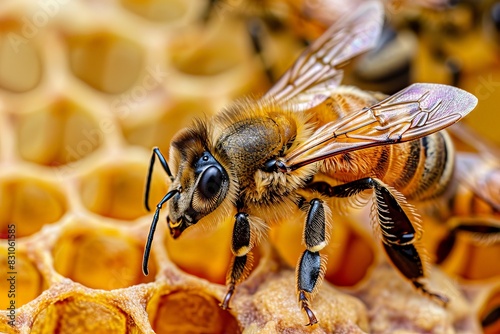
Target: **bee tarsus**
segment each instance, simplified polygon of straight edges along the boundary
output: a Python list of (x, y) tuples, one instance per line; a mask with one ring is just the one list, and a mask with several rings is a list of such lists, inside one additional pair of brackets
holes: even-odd
[(309, 306), (309, 301), (304, 290), (299, 291), (299, 303), (301, 307), (305, 312), (307, 316), (309, 321), (306, 325), (306, 326), (310, 326), (314, 325), (318, 323), (318, 321), (315, 315), (312, 311)]

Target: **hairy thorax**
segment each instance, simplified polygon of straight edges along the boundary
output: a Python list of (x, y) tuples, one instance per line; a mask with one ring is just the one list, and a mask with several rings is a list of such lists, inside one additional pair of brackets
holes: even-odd
[(295, 190), (305, 185), (305, 179), (315, 171), (315, 166), (309, 166), (293, 173), (269, 172), (265, 171), (266, 162), (285, 155), (290, 148), (297, 144), (299, 140), (306, 137), (310, 132), (301, 114), (285, 110), (276, 106), (264, 105), (257, 106), (253, 105), (251, 111), (247, 110), (245, 103), (240, 103), (225, 112), (217, 121), (225, 123), (216, 145), (218, 151), (227, 157), (238, 180), (240, 198), (245, 204), (262, 207), (290, 201), (295, 202)]

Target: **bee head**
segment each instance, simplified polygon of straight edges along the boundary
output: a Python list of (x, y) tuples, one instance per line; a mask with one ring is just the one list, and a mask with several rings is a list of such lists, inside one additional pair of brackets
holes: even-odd
[[(170, 151), (170, 166), (159, 150), (154, 148), (146, 184), (145, 201), (146, 208), (149, 212), (149, 191), (155, 157), (158, 157), (164, 169), (172, 181), (169, 191), (157, 205), (144, 251), (143, 264), (143, 274), (148, 275), (148, 264), (150, 251), (160, 212), (164, 204), (168, 203), (168, 211), (167, 222), (170, 233), (173, 238), (177, 238), (189, 227), (196, 224), (201, 219), (215, 211), (226, 215), (236, 196), (237, 183), (234, 176), (232, 186), (226, 169), (214, 155), (215, 150), (211, 145), (206, 123), (199, 121), (192, 127), (180, 131), (172, 140)], [(218, 221), (219, 215), (214, 213), (211, 220), (207, 219), (203, 221)]]
[(191, 166), (183, 169), (182, 173), (178, 173), (173, 185), (178, 191), (169, 203), (169, 213), (167, 217), (167, 222), (171, 235), (175, 238), (179, 237), (184, 230), (190, 226), (195, 224), (202, 218), (217, 209), (225, 198), (229, 188), (229, 178), (227, 173), (220, 163), (217, 161), (209, 151), (204, 151), (199, 157), (195, 158)]
[(204, 123), (200, 123), (193, 127), (180, 132), (172, 141), (170, 155), (175, 176), (171, 186), (171, 191), (177, 191), (169, 202), (167, 221), (170, 233), (175, 238), (179, 237), (185, 229), (195, 224), (200, 220), (217, 209), (226, 198), (230, 187), (230, 181), (227, 171), (220, 162), (216, 159), (211, 151), (208, 134)]

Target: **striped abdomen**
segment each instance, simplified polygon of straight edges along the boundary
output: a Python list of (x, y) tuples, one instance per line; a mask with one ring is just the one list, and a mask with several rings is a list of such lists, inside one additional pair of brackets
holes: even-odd
[(424, 200), (440, 194), (446, 189), (453, 175), (454, 161), (454, 150), (450, 138), (442, 131), (410, 142), (377, 147), (351, 152), (334, 157), (323, 164), (322, 172), (342, 182), (346, 182), (366, 177), (377, 177), (387, 184), (395, 188), (406, 196), (410, 200)]

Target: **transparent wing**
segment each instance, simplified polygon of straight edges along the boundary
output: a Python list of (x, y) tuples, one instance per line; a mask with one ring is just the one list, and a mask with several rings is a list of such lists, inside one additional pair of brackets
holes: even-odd
[(447, 127), (456, 122), (470, 112), (477, 104), (477, 98), (466, 91), (450, 86), (438, 84), (423, 84), (419, 83), (410, 86), (380, 102), (370, 107), (352, 113), (341, 119), (328, 123), (321, 127), (307, 140), (294, 149), (278, 162), (279, 169), (290, 171), (300, 167), (338, 154), (369, 147), (414, 140)]
[(449, 132), (457, 149), (455, 175), (459, 182), (469, 188), (473, 193), (481, 198), (497, 211), (500, 211), (500, 148), (481, 136), (465, 124), (461, 123), (450, 127)]
[(327, 30), (321, 37), (316, 40), (302, 53), (294, 64), (276, 83), (264, 96), (262, 100), (272, 99), (280, 103), (287, 101), (299, 108), (310, 108), (325, 100), (333, 89), (338, 86), (342, 78), (342, 71), (338, 68), (353, 57), (374, 47), (380, 33), (383, 21), (383, 7), (378, 1), (368, 1), (362, 5), (352, 14), (338, 21)]
[(498, 159), (500, 156), (500, 148), (477, 133), (471, 128), (462, 122), (452, 126), (448, 129), (457, 149), (461, 151), (473, 152), (486, 158), (493, 159)]
[(500, 161), (492, 156), (473, 153), (458, 152), (456, 159), (455, 175), (459, 182), (467, 187), (476, 195), (482, 199), (498, 212), (500, 212)]

